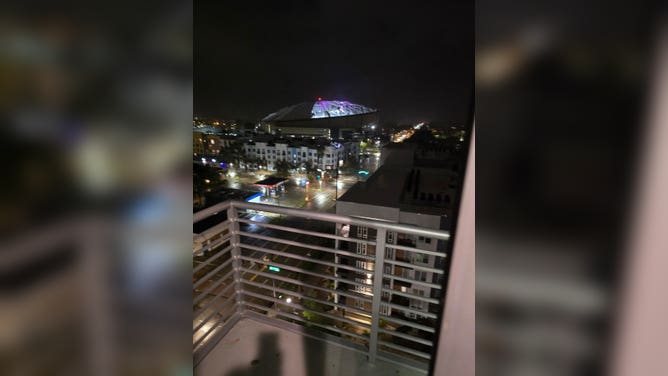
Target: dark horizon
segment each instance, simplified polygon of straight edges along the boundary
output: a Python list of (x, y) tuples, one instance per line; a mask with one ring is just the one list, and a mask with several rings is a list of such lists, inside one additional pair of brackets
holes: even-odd
[(381, 7), (370, 4), (292, 1), (262, 5), (201, 1), (195, 5), (195, 34), (194, 113), (201, 116), (257, 121), (280, 108), (319, 98), (345, 100), (380, 110), (380, 124), (388, 122), (440, 121), (463, 124), (468, 121), (473, 95), (474, 71), (474, 18), (473, 1), (436, 2), (415, 7), (401, 7), (385, 4)]

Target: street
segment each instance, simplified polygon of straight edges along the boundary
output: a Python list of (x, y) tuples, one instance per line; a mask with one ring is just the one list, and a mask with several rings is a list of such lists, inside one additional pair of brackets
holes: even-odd
[[(291, 174), (284, 186), (285, 190), (280, 190), (274, 195), (263, 195), (258, 202), (266, 204), (320, 211), (333, 211), (336, 198), (340, 197), (353, 185), (359, 181), (365, 181), (378, 167), (379, 155), (375, 154), (361, 158), (360, 170), (368, 172), (368, 174), (360, 174), (356, 173), (348, 174), (343, 173), (339, 174), (338, 180), (329, 178), (321, 179), (314, 183), (304, 184), (308, 181), (306, 175), (302, 173), (295, 173)], [(267, 177), (272, 176), (274, 172), (264, 170), (250, 171), (246, 172), (241, 169), (231, 169), (228, 173), (226, 187), (236, 189), (256, 191), (261, 190), (253, 184)]]

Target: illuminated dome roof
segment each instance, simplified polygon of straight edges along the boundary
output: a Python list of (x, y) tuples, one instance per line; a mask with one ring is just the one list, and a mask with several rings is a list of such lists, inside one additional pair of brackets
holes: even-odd
[(354, 104), (347, 101), (331, 100), (320, 100), (313, 102), (306, 102), (283, 108), (263, 118), (262, 121), (282, 121), (339, 117), (364, 114), (376, 112), (376, 110), (358, 104)]

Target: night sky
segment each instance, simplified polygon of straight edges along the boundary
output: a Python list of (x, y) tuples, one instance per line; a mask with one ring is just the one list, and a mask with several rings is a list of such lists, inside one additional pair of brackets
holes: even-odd
[(453, 122), (461, 124), (467, 121), (474, 81), (474, 2), (457, 0), (402, 2), (395, 6), (384, 2), (352, 1), (267, 1), (265, 5), (258, 1), (199, 1), (194, 2), (194, 67), (195, 114), (222, 118), (256, 121), (282, 107), (318, 98), (345, 100), (379, 109), (382, 123), (424, 120)]

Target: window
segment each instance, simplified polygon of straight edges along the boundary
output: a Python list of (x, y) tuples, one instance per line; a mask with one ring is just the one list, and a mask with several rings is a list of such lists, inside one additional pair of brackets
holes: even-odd
[(393, 260), (394, 258), (394, 252), (395, 250), (391, 248), (387, 248), (385, 258)]
[(428, 256), (424, 254), (418, 253), (414, 253), (413, 256), (413, 262), (415, 263), (419, 263), (424, 264), (428, 263)]
[(424, 282), (426, 281), (427, 273), (428, 272), (420, 271), (415, 271), (414, 276), (415, 274), (415, 278), (413, 279)]
[(364, 309), (364, 300), (358, 299), (354, 299), (354, 304), (355, 308), (362, 309)]
[(367, 255), (367, 244), (365, 243), (357, 243), (357, 254), (366, 255)]
[(431, 244), (431, 238), (425, 238), (425, 243), (430, 244)]
[(368, 229), (367, 227), (359, 226), (357, 228), (357, 236), (358, 238), (367, 239), (368, 237)]
[(390, 231), (388, 231), (387, 234), (387, 243), (392, 244), (394, 244), (394, 232)]
[(419, 310), (423, 310), (424, 308), (424, 302), (416, 299), (411, 299), (410, 304), (410, 308)]
[(391, 315), (390, 306), (382, 304), (381, 305), (380, 310), (380, 314), (387, 316)]

